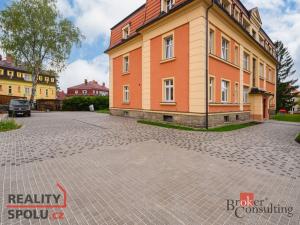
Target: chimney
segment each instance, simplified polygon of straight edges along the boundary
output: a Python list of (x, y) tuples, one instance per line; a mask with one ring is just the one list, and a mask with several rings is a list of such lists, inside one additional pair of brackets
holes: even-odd
[(6, 62), (10, 64), (14, 63), (13, 62), (13, 56), (11, 54), (7, 54), (6, 58)]
[(87, 79), (84, 80), (85, 85), (89, 84), (88, 83)]

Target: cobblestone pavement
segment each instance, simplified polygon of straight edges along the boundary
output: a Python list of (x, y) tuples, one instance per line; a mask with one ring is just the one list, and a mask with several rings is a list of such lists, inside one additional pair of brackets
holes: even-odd
[[(34, 113), (31, 118), (17, 118), (24, 126), (19, 130), (0, 134), (0, 224), (125, 224), (200, 225), (225, 224), (229, 225), (242, 224), (265, 224), (300, 225), (300, 146), (293, 140), (300, 131), (300, 125), (289, 123), (270, 122), (237, 131), (224, 133), (196, 132), (189, 132), (162, 128), (139, 124), (135, 120), (92, 113)], [(9, 220), (6, 206), (9, 194), (27, 194), (58, 193), (55, 182), (60, 182), (67, 191), (67, 206), (64, 220), (22, 219)], [(227, 199), (239, 199), (240, 192), (253, 192), (256, 199), (263, 200), (269, 204), (293, 207), (293, 216), (289, 217), (286, 213), (251, 213), (240, 219), (235, 216), (233, 211), (227, 211)], [(51, 209), (50, 214), (58, 210)]]

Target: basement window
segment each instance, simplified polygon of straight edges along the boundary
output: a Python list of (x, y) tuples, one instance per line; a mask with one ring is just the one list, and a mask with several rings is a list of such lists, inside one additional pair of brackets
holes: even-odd
[(173, 116), (168, 115), (164, 115), (163, 117), (163, 121), (168, 122), (173, 122)]
[(229, 116), (224, 116), (224, 122), (227, 123), (229, 122)]
[(129, 116), (129, 112), (128, 111), (124, 111), (124, 115), (123, 113), (124, 116)]
[(239, 121), (240, 119), (239, 115), (236, 115), (236, 120)]

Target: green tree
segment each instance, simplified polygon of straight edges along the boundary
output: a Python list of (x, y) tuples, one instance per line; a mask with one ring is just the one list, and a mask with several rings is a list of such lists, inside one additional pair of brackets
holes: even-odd
[(278, 60), (277, 69), (277, 111), (283, 108), (289, 111), (290, 111), (295, 104), (294, 98), (296, 95), (296, 91), (299, 87), (299, 86), (295, 84), (297, 83), (298, 79), (294, 79), (296, 71), (294, 68), (294, 62), (288, 50), (281, 41), (277, 41), (275, 44), (276, 48), (277, 62)]
[(13, 55), (17, 62), (21, 62), (28, 70), (32, 75), (32, 86), (31, 103), (34, 99), (38, 77), (44, 70), (53, 70), (57, 73), (64, 69), (72, 48), (74, 44), (80, 45), (82, 37), (79, 29), (72, 24), (72, 22), (62, 17), (59, 13), (56, 6), (56, 0), (14, 0), (11, 5), (4, 10), (0, 12), (0, 39), (1, 47), (5, 52)]

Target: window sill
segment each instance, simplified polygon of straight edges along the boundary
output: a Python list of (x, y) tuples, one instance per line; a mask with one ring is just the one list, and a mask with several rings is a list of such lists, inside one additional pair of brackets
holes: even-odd
[(275, 85), (275, 83), (271, 81), (267, 80), (268, 83)]
[(160, 61), (160, 64), (162, 64), (174, 61), (176, 60), (176, 57), (175, 57), (168, 59), (164, 59)]
[(130, 72), (123, 72), (122, 75), (125, 76), (130, 74)]
[(209, 105), (214, 106), (238, 106), (241, 104), (237, 103), (230, 103), (226, 102), (218, 103), (213, 102), (209, 103)]
[(262, 77), (260, 77), (260, 80), (266, 80)]
[(249, 76), (251, 72), (249, 70), (243, 69), (243, 72), (245, 72), (249, 74)]
[(121, 104), (126, 105), (130, 105), (130, 102), (124, 102)]
[(160, 105), (165, 106), (176, 106), (176, 102), (161, 102)]

